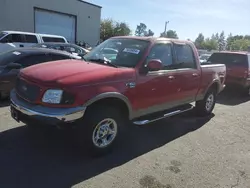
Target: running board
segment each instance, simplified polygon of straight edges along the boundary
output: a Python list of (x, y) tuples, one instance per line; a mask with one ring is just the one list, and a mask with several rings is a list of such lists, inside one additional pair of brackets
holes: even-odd
[(155, 118), (150, 120), (150, 119), (136, 121), (132, 122), (137, 125), (145, 125), (159, 120), (170, 117), (176, 115), (192, 110), (195, 107), (191, 105), (188, 107), (190, 108), (175, 110), (171, 112), (166, 113), (162, 116), (159, 116)]

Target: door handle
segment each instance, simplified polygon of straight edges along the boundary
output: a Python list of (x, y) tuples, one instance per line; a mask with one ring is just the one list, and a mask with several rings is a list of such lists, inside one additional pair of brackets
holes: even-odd
[(24, 45), (19, 45), (20, 47), (24, 47)]
[(171, 80), (175, 79), (175, 77), (173, 76), (169, 76), (167, 77)]
[(193, 73), (192, 76), (194, 77), (198, 77), (198, 74), (197, 73)]

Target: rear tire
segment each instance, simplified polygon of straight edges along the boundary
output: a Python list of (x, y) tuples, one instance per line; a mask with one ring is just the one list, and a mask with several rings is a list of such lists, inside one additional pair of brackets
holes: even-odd
[(104, 155), (111, 151), (119, 141), (123, 131), (124, 127), (123, 122), (124, 124), (123, 118), (119, 110), (113, 107), (105, 106), (101, 105), (97, 105), (88, 110), (84, 116), (84, 117), (79, 123), (77, 131), (78, 137), (81, 147), (85, 147), (85, 151), (92, 156), (99, 156)]
[(216, 91), (212, 89), (210, 89), (205, 96), (203, 100), (199, 101), (196, 102), (196, 111), (199, 116), (207, 116), (211, 114), (214, 108), (216, 100)]

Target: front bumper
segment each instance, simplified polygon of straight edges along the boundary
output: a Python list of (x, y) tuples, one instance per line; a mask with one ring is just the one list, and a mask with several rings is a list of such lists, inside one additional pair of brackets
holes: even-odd
[(29, 103), (24, 100), (19, 98), (16, 93), (15, 90), (12, 90), (10, 95), (11, 103), (10, 105), (12, 116), (17, 122), (21, 121), (25, 123), (32, 122), (36, 123), (40, 123), (42, 122), (48, 124), (59, 125), (57, 124), (71, 123), (83, 117), (84, 113), (85, 113), (86, 107), (84, 106), (69, 108), (57, 108), (47, 107), (39, 105)]

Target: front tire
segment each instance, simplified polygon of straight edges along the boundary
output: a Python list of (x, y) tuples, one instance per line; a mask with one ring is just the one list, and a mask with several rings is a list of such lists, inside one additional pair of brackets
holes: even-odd
[(207, 116), (211, 114), (214, 108), (216, 100), (216, 94), (215, 90), (212, 90), (212, 89), (208, 91), (203, 100), (199, 101), (196, 102), (196, 110), (198, 115), (201, 116)]
[(100, 156), (106, 154), (111, 151), (118, 142), (120, 137), (122, 133), (122, 129), (124, 128), (123, 122), (124, 122), (121, 114), (118, 109), (111, 107), (98, 105), (88, 110), (84, 116), (83, 120), (79, 122), (80, 124), (77, 130), (78, 137), (81, 145), (86, 148), (88, 153), (92, 156)]

